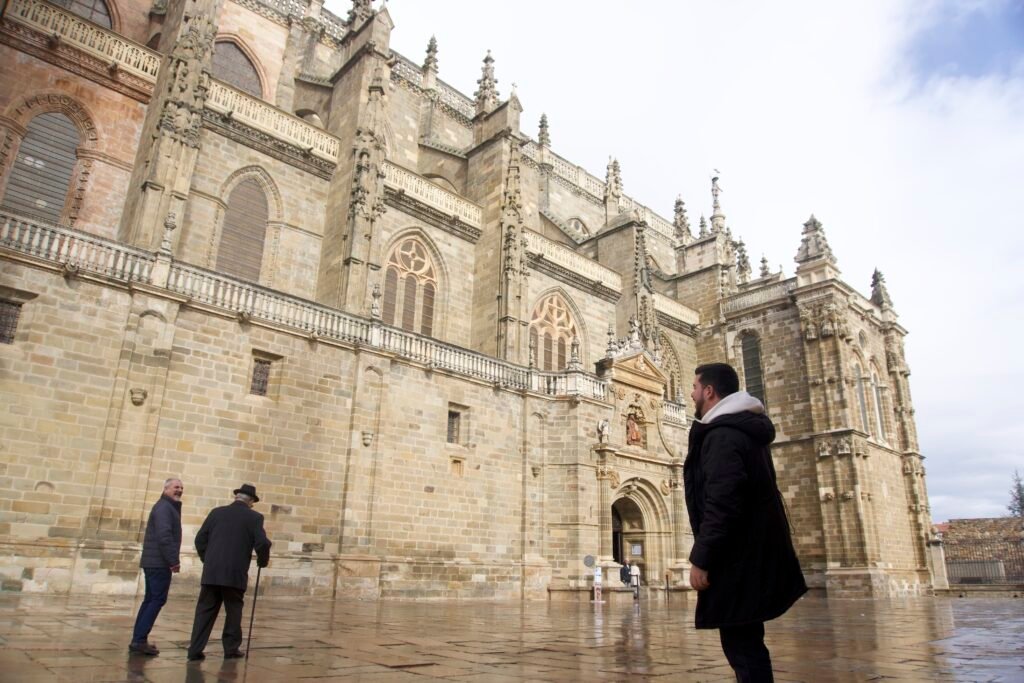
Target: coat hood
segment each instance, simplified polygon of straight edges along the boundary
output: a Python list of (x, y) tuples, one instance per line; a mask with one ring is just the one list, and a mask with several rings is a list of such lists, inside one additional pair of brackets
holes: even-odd
[(767, 416), (762, 402), (743, 390), (729, 395), (721, 400), (699, 421), (703, 428), (702, 433), (721, 426), (729, 426), (744, 432), (758, 444), (767, 445), (775, 440), (775, 427)]

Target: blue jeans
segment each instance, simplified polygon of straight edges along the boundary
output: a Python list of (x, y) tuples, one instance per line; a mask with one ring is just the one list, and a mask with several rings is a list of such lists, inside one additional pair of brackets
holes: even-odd
[(143, 568), (145, 579), (145, 597), (140, 606), (133, 633), (132, 643), (145, 643), (162, 607), (167, 601), (172, 575), (170, 568)]

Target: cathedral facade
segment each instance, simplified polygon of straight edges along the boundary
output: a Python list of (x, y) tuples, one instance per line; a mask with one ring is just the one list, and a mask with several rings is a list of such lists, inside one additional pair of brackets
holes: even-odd
[(5, 0), (0, 27), (0, 243), (0, 577), (4, 591), (135, 593), (145, 519), (167, 476), (184, 481), (182, 582), (196, 585), (200, 567), (190, 542), (207, 511), (244, 481), (256, 485), (275, 553), (264, 580), (271, 594), (380, 598), (578, 598), (589, 594), (595, 565), (610, 573), (635, 560), (650, 588), (685, 589), (691, 535), (680, 481), (692, 408), (686, 402), (695, 366), (725, 360), (739, 369), (743, 388), (764, 401), (779, 431), (772, 452), (807, 582), (836, 595), (924, 595), (943, 579), (930, 521), (900, 326), (881, 273), (875, 273), (868, 298), (843, 281), (821, 224), (813, 215), (794, 236), (795, 277), (762, 265), (755, 276), (742, 241), (733, 240), (713, 179), (710, 218), (693, 226), (681, 199), (669, 221), (627, 196), (614, 158), (602, 179), (554, 153), (546, 118), (533, 138), (522, 130), (516, 93), (501, 98), (490, 53), (472, 98), (441, 81), (436, 42), (416, 61), (389, 49), (392, 16), (362, 0), (342, 19), (307, 0)]

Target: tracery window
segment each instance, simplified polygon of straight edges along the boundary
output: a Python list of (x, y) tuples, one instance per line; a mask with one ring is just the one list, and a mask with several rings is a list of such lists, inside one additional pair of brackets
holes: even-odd
[(93, 23), (108, 29), (112, 29), (112, 23), (109, 10), (104, 0), (52, 0), (55, 4)]
[(393, 248), (387, 262), (383, 295), (382, 318), (386, 324), (400, 326), (404, 329), (429, 336), (433, 335), (435, 301), (437, 281), (434, 265), (424, 244), (417, 237), (410, 237), (403, 240)]
[(257, 98), (262, 98), (262, 87), (260, 78), (257, 70), (253, 63), (237, 44), (227, 39), (215, 42), (213, 56), (213, 77)]
[(663, 369), (668, 376), (668, 381), (665, 388), (666, 395), (666, 399), (675, 402), (681, 398), (680, 367), (678, 359), (674, 350), (670, 344), (666, 336), (662, 334), (660, 340), (662, 362), (661, 364)]
[(746, 391), (752, 396), (766, 404), (760, 343), (759, 338), (754, 334), (744, 334), (741, 339), (741, 343)]
[(71, 119), (61, 113), (50, 112), (37, 115), (30, 121), (11, 170), (6, 190), (0, 207), (17, 213), (38, 217), (44, 220), (56, 223), (60, 221), (72, 178), (80, 139), (78, 131)]
[(553, 293), (540, 300), (533, 310), (530, 326), (530, 343), (535, 352), (535, 360), (537, 367), (544, 371), (559, 371), (565, 368), (568, 362), (568, 355), (573, 339), (579, 337), (578, 330), (567, 303), (560, 295)]
[(251, 281), (258, 281), (260, 276), (268, 218), (268, 202), (262, 186), (254, 178), (247, 178), (238, 184), (229, 195), (217, 256), (216, 270)]

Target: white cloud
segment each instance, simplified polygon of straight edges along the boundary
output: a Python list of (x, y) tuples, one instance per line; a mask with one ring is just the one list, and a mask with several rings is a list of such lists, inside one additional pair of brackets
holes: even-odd
[[(486, 49), (493, 50), (500, 91), (506, 97), (514, 80), (524, 107), (523, 130), (533, 136), (542, 110), (549, 115), (554, 151), (602, 177), (608, 154), (620, 158), (627, 193), (668, 217), (676, 194), (682, 193), (694, 220), (710, 208), (709, 175), (712, 168), (722, 169), (723, 206), (735, 235), (743, 236), (754, 263), (763, 254), (791, 274), (802, 223), (812, 211), (822, 220), (846, 280), (865, 292), (875, 265), (884, 272), (902, 322), (909, 329), (908, 350), (922, 451), (927, 459), (934, 518), (1003, 514), (1013, 467), (1024, 470), (1018, 439), (1003, 438), (998, 428), (1018, 423), (1015, 396), (1024, 372), (1019, 348), (1024, 308), (1020, 255), (1024, 246), (1024, 62), (1010, 74), (968, 78), (916, 73), (910, 55), (915, 33), (945, 20), (949, 8), (941, 3), (877, 2), (839, 4), (815, 2), (643, 3), (585, 0), (498, 2), (391, 0), (392, 47), (419, 63), (431, 34), (438, 36), (441, 78), (472, 95)], [(344, 17), (350, 4), (336, 0), (327, 6)]]

